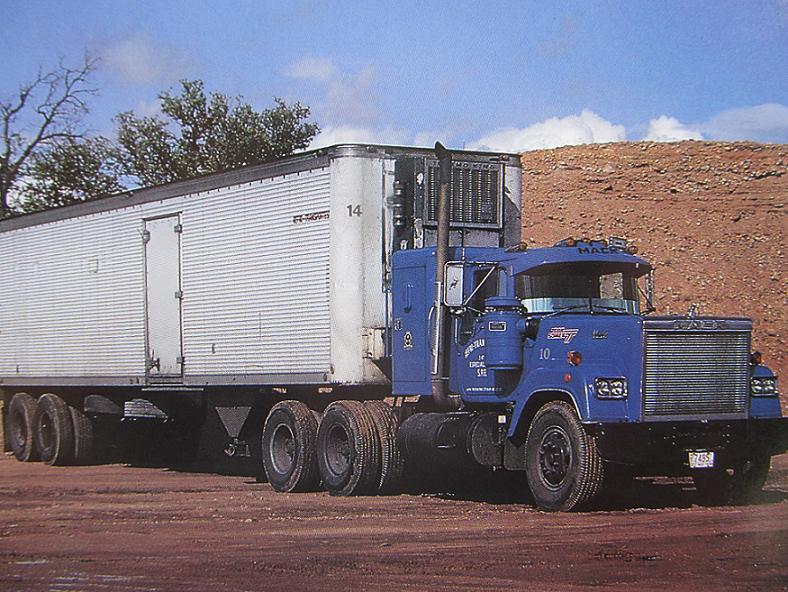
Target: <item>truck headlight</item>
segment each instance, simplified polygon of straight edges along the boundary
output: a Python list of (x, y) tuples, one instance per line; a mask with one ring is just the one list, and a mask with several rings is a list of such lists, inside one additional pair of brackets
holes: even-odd
[(597, 377), (594, 381), (594, 389), (597, 397), (601, 399), (622, 399), (628, 397), (628, 387), (626, 378), (621, 377), (605, 378)]
[(751, 396), (775, 396), (777, 393), (777, 385), (776, 378), (772, 377), (751, 377)]

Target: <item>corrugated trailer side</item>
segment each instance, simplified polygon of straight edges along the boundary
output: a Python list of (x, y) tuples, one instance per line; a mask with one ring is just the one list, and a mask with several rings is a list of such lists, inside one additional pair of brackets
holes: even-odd
[[(328, 166), (290, 174), (0, 233), (0, 245), (11, 261), (0, 278), (3, 305), (0, 309), (0, 373), (6, 383), (144, 385), (147, 372), (154, 383), (159, 373), (152, 365), (163, 346), (152, 339), (180, 340), (177, 357), (162, 378), (181, 374), (203, 376), (294, 375), (293, 381), (322, 381), (330, 368), (330, 329), (329, 306), (330, 170)], [(170, 250), (151, 250), (155, 222), (169, 219), (174, 223), (163, 230), (181, 235)], [(175, 258), (182, 288), (161, 293), (156, 267), (167, 267), (169, 257)], [(175, 303), (169, 320), (151, 313), (167, 299)], [(166, 333), (157, 338), (154, 323), (169, 321)], [(306, 216), (308, 223), (292, 223), (299, 216)]]

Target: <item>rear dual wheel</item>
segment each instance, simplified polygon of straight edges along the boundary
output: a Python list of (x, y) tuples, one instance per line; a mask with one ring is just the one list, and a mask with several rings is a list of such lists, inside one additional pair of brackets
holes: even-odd
[(326, 489), (333, 495), (353, 495), (392, 491), (398, 486), (403, 470), (403, 461), (396, 443), (398, 420), (390, 407), (381, 401), (358, 402), (346, 400), (332, 403), (322, 416), (299, 401), (284, 401), (273, 407), (266, 420), (262, 436), (262, 450), (263, 464), (267, 479), (274, 489), (281, 492), (309, 491), (317, 489), (321, 479)]
[(390, 493), (396, 491), (400, 484), (404, 470), (404, 459), (400, 452), (396, 440), (399, 423), (398, 419), (391, 407), (381, 400), (366, 401), (364, 405), (372, 419), (381, 451), (380, 474), (378, 485), (378, 491), (382, 493)]
[(372, 416), (362, 402), (346, 400), (334, 402), (327, 408), (320, 423), (317, 442), (317, 458), (321, 477), (326, 488), (332, 495), (343, 495), (370, 494), (377, 491), (380, 477), (380, 460), (381, 448)]
[(303, 403), (291, 400), (280, 402), (273, 407), (265, 421), (262, 437), (262, 453), (264, 470), (268, 481), (275, 490), (281, 492), (311, 491), (317, 489), (319, 482), (318, 468), (315, 455), (318, 426), (318, 417)]
[(10, 400), (7, 417), (7, 427), (11, 448), (16, 459), (22, 462), (38, 460), (35, 443), (33, 418), (36, 410), (36, 400), (26, 393), (16, 393)]
[(50, 465), (85, 464), (89, 462), (93, 451), (93, 427), (91, 421), (81, 410), (67, 405), (59, 396), (52, 394), (44, 394), (37, 400), (25, 393), (16, 393), (9, 404), (8, 422), (10, 441), (15, 457), (21, 461), (40, 460)]
[(73, 438), (74, 443), (72, 463), (76, 465), (84, 465), (89, 464), (93, 461), (94, 439), (94, 435), (93, 424), (83, 411), (74, 407), (70, 406), (69, 410), (72, 422)]
[(74, 431), (71, 413), (67, 404), (59, 396), (52, 394), (44, 394), (38, 400), (33, 420), (35, 443), (41, 460), (45, 463), (51, 465), (62, 465), (70, 463), (73, 459), (74, 447)]

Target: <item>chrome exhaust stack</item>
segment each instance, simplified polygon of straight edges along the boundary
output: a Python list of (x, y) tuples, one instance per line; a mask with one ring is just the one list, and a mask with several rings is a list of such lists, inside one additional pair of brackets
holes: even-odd
[(445, 364), (449, 319), (447, 309), (443, 302), (443, 289), (445, 278), (445, 267), (448, 260), (450, 224), (450, 188), (452, 159), (451, 154), (439, 141), (435, 143), (435, 152), (439, 162), (439, 185), (437, 209), (436, 270), (433, 309), (434, 323), (431, 347), (432, 351), (432, 377), (431, 381), (433, 402), (439, 410), (455, 410), (459, 408), (459, 397), (451, 397), (448, 392)]

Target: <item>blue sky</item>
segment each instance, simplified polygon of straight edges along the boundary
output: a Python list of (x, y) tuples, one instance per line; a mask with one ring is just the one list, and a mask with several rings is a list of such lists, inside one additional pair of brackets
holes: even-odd
[(163, 1), (157, 2), (0, 0), (0, 97), (7, 97), (23, 82), (62, 57), (69, 63), (78, 63), (85, 51), (101, 59), (95, 82), (101, 93), (91, 101), (90, 129), (111, 135), (113, 114), (126, 110), (155, 114), (157, 93), (176, 86), (180, 78), (203, 78), (208, 89), (242, 96), (260, 110), (271, 105), (274, 95), (307, 103), (323, 130), (315, 144), (354, 141), (431, 145), (437, 138), (454, 147), (518, 150), (588, 142), (649, 139), (741, 139), (788, 143), (788, 0), (705, 1), (466, 2), (460, 1), (343, 2)]

